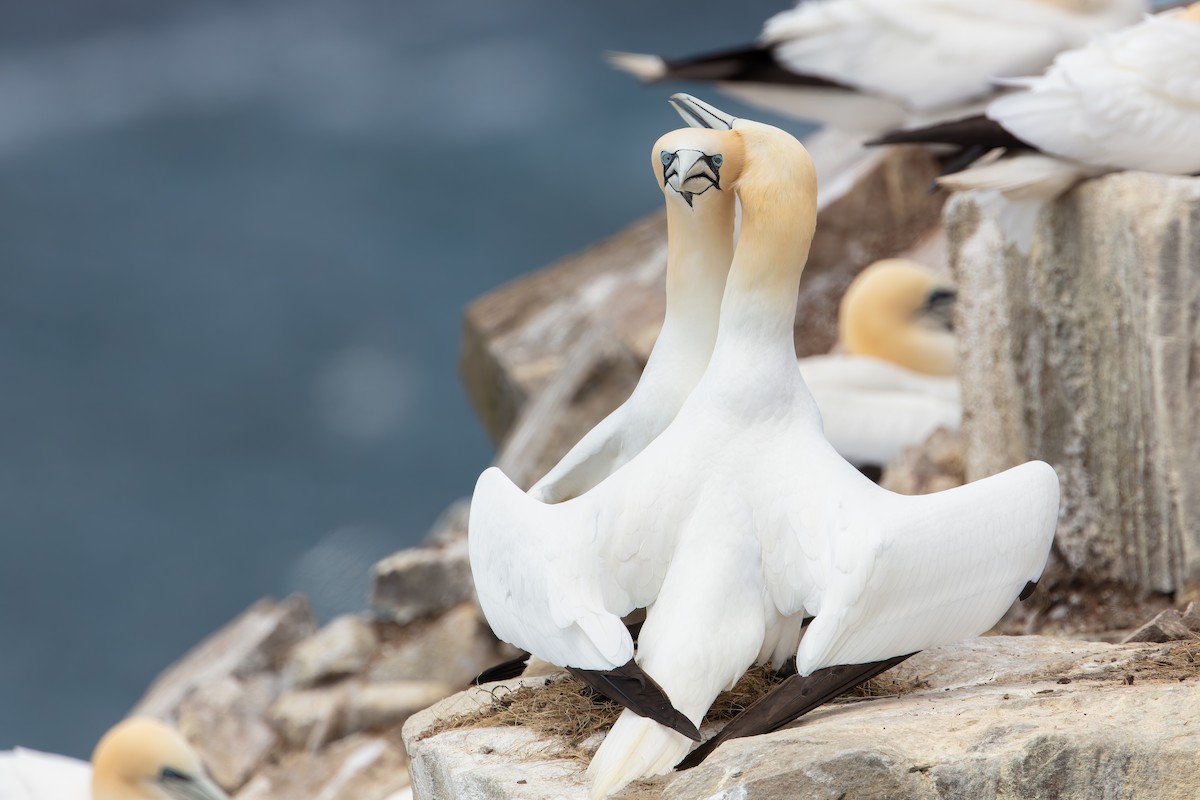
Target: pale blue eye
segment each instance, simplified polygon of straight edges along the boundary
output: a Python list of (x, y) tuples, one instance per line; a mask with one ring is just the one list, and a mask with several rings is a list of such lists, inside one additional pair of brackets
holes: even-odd
[(661, 151), (660, 156), (661, 163), (665, 166), (670, 164), (673, 159), (673, 154), (666, 151)]
[(723, 164), (723, 155), (718, 153), (713, 155), (710, 160), (714, 167), (720, 168)]

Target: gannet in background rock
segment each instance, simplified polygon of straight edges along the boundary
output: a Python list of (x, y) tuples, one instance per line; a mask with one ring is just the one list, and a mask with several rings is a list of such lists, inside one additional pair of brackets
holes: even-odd
[(872, 143), (949, 143), (985, 151), (1003, 147), (1009, 157), (986, 161), (938, 179), (941, 185), (954, 190), (996, 190), (1012, 202), (1032, 201), (1034, 215), (1041, 202), (1056, 197), (1082, 179), (1121, 169), (1184, 175), (1200, 172), (1200, 3), (1184, 9), (1162, 12), (1128, 28), (1099, 36), (1081, 48), (1059, 55), (1043, 76), (1006, 82), (1023, 89), (989, 103), (986, 114), (928, 128), (893, 132)]
[(121, 722), (102, 737), (93, 754), (91, 765), (75, 759), (20, 748), (0, 754), (0, 797), (4, 800), (228, 800), (227, 795), (208, 778), (198, 757), (180, 734), (156, 719), (134, 717)]
[(889, 259), (873, 263), (856, 277), (842, 298), (839, 311), (839, 340), (843, 352), (799, 359), (800, 372), (821, 413), (825, 437), (844, 458), (860, 468), (882, 467), (895, 461), (904, 448), (922, 442), (937, 428), (958, 429), (962, 415), (956, 365), (956, 346), (951, 316), (956, 290), (921, 264), (903, 259)]
[(719, 89), (757, 107), (851, 131), (877, 132), (900, 126), (954, 118), (969, 113), (995, 94), (994, 78), (1027, 75), (1044, 69), (1058, 52), (1082, 45), (1095, 34), (1135, 23), (1147, 9), (1146, 0), (808, 0), (769, 19), (756, 45), (683, 59), (664, 60), (656, 56), (616, 53), (609, 56), (610, 63), (646, 82), (691, 80), (715, 82)]
[[(1057, 478), (1048, 466), (1037, 461), (965, 487), (921, 497), (904, 497), (881, 490), (840, 457), (821, 435), (819, 414), (799, 375), (792, 338), (796, 291), (816, 223), (816, 175), (806, 151), (792, 136), (769, 126), (733, 118), (682, 94), (672, 100), (687, 117), (724, 133), (723, 162), (742, 165), (735, 187), (744, 208), (741, 234), (722, 301), (717, 339), (708, 368), (672, 423), (638, 455), (584, 495), (550, 506), (526, 496), (495, 467), (484, 472), (477, 483), (469, 525), (470, 558), (481, 605), (497, 636), (553, 663), (598, 671), (638, 667), (654, 679), (691, 728), (671, 719), (674, 730), (626, 708), (589, 766), (594, 797), (604, 797), (632, 780), (668, 770), (686, 755), (694, 729), (720, 690), (732, 686), (753, 662), (771, 658), (796, 641), (790, 621), (815, 616), (796, 653), (800, 676), (838, 664), (861, 664), (863, 676), (920, 649), (979, 634), (993, 625), (1045, 565), (1057, 515)], [(636, 654), (620, 617), (637, 607), (649, 608)], [(798, 704), (785, 692), (774, 696), (789, 714)]]

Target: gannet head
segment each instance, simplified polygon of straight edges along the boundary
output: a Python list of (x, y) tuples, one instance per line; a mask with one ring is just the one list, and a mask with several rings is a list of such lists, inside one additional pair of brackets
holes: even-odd
[(207, 777), (198, 757), (180, 734), (160, 721), (151, 718), (135, 717), (121, 722), (106, 733), (97, 745), (93, 754), (92, 800), (228, 800), (228, 796)]
[(1200, 22), (1200, 2), (1187, 6), (1182, 13), (1178, 15), (1177, 19), (1192, 22)]
[(953, 375), (956, 371), (956, 344), (952, 329), (952, 311), (956, 295), (955, 289), (922, 265), (905, 259), (888, 259), (875, 262), (860, 273), (845, 292), (839, 310), (840, 339), (847, 351), (853, 354), (881, 358), (915, 371), (938, 375)]
[(680, 199), (689, 207), (694, 208), (697, 201), (705, 195), (715, 196), (728, 191), (734, 184), (741, 173), (743, 157), (740, 139), (729, 132), (704, 129), (685, 128), (669, 132), (657, 141), (652, 150), (652, 163), (661, 180), (663, 190), (669, 201), (673, 198)]

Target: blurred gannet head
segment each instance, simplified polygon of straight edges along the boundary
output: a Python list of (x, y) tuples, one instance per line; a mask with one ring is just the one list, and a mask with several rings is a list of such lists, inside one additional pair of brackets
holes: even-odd
[(852, 354), (881, 358), (915, 371), (938, 375), (956, 374), (956, 344), (952, 329), (952, 313), (956, 294), (955, 289), (918, 263), (903, 259), (888, 259), (873, 263), (858, 275), (845, 292), (839, 310), (840, 343)]
[(741, 140), (727, 131), (686, 128), (668, 132), (656, 142), (652, 151), (652, 162), (669, 202), (673, 199), (681, 199), (690, 208), (696, 208), (696, 203), (720, 196), (731, 202), (732, 196), (727, 193), (740, 176), (743, 160)]
[(228, 800), (228, 796), (208, 778), (198, 757), (180, 734), (160, 721), (151, 718), (135, 717), (119, 723), (102, 737), (93, 754), (92, 800)]
[(1189, 5), (1185, 8), (1182, 13), (1178, 15), (1177, 19), (1200, 23), (1200, 2)]

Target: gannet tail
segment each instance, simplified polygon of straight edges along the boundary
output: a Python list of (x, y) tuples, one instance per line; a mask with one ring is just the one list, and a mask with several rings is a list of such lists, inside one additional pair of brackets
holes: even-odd
[(590, 800), (602, 800), (636, 779), (666, 773), (687, 754), (692, 742), (685, 736), (626, 710), (620, 716), (594, 756), (586, 772), (592, 781)]
[(604, 54), (607, 63), (614, 68), (627, 73), (633, 76), (643, 83), (653, 83), (663, 80), (667, 73), (667, 63), (661, 58), (654, 55), (611, 51)]
[(997, 190), (1011, 200), (1048, 200), (1058, 196), (1089, 174), (1081, 166), (1055, 157), (1031, 153), (1024, 153), (1008, 158), (1004, 158), (985, 165), (972, 167), (962, 171), (937, 178), (938, 185), (957, 191), (968, 190)]

